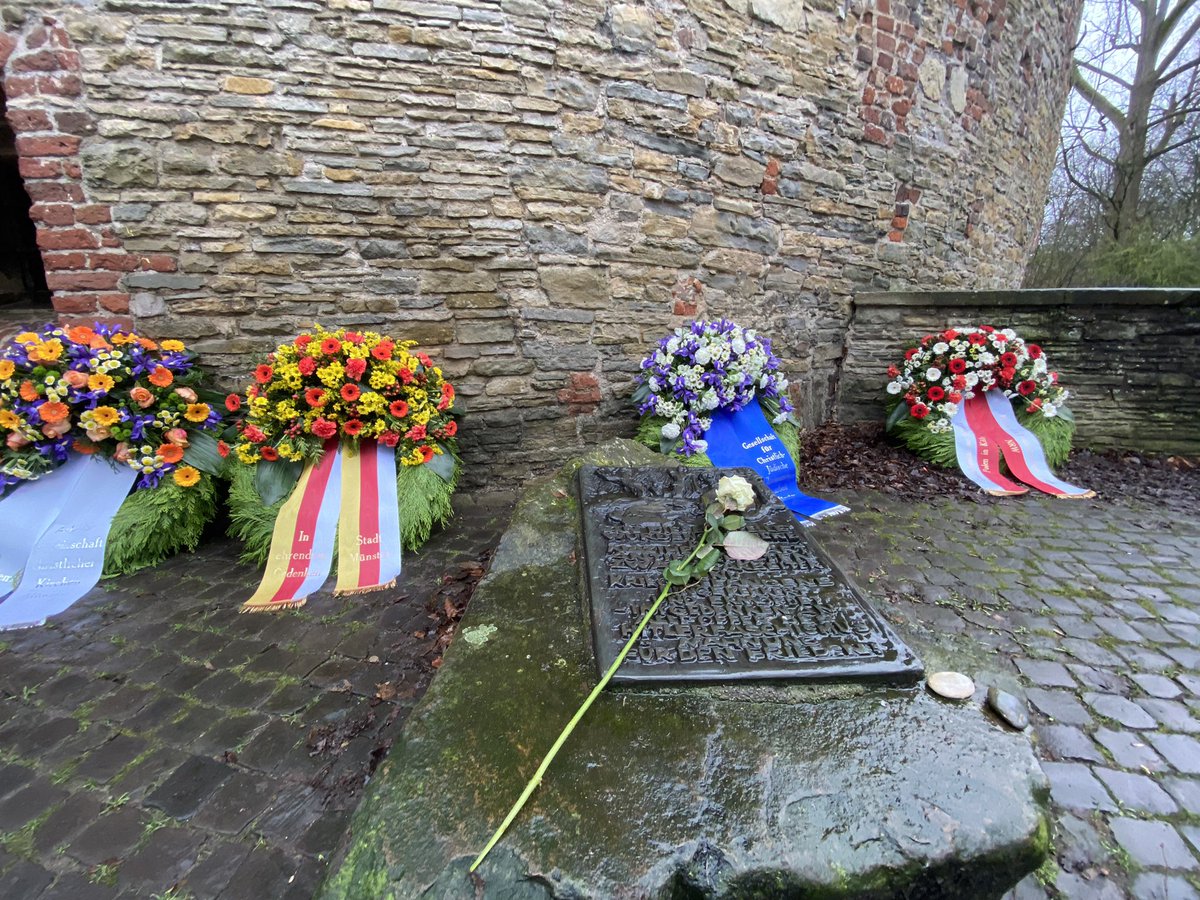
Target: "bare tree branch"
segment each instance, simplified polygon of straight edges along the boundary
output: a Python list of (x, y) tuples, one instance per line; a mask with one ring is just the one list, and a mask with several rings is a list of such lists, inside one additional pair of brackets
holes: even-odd
[(1119, 127), (1124, 127), (1126, 120), (1125, 115), (1080, 73), (1079, 69), (1075, 67), (1072, 71), (1072, 85), (1086, 102)]

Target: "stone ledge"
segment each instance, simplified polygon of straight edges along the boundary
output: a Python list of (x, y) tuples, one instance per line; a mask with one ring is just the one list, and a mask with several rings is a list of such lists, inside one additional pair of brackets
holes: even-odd
[(860, 292), (852, 300), (855, 307), (932, 307), (951, 313), (958, 307), (969, 310), (992, 307), (1002, 309), (1033, 307), (1050, 307), (1067, 310), (1073, 307), (1090, 308), (1097, 306), (1200, 306), (1200, 288), (1119, 288), (994, 290), (976, 291), (914, 291)]
[[(325, 898), (622, 897), (766, 898), (787, 896), (968, 898), (997, 896), (1040, 863), (1047, 846), (1046, 782), (1025, 736), (1002, 730), (973, 706), (950, 705), (918, 690), (830, 686), (747, 686), (609, 691), (592, 707), (520, 817), (482, 868), (482, 895), (465, 871), (595, 679), (577, 561), (578, 514), (566, 472), (529, 488), (433, 684), (375, 779), (352, 822), (345, 862), (324, 887)], [(612, 465), (661, 463), (662, 458), (626, 441), (613, 441), (589, 455), (586, 461)]]

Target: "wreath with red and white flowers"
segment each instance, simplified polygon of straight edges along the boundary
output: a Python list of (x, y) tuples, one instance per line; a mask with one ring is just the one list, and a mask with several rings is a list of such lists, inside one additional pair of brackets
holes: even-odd
[(903, 362), (888, 367), (888, 429), (922, 457), (943, 465), (955, 465), (952, 419), (960, 404), (986, 391), (1000, 391), (1013, 402), (1019, 421), (1041, 438), (1051, 465), (1059, 465), (1067, 456), (1074, 430), (1074, 418), (1066, 403), (1069, 393), (1058, 383), (1058, 373), (1050, 369), (1041, 346), (1024, 341), (1012, 328), (999, 329), (986, 325), (954, 327), (924, 336), (916, 347), (906, 349)]

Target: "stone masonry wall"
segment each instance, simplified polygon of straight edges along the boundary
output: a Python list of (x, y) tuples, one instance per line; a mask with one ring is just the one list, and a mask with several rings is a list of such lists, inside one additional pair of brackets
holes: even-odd
[(1015, 328), (1023, 337), (1044, 347), (1050, 364), (1073, 396), (1068, 402), (1077, 419), (1077, 445), (1200, 455), (1200, 289), (1110, 289), (997, 291), (976, 293), (912, 293), (864, 294), (856, 298), (836, 407), (841, 421), (882, 420), (886, 365), (898, 359), (925, 334), (959, 324)]
[(468, 462), (488, 465), (491, 477), (539, 470), (600, 438), (633, 430), (628, 397), (638, 361), (654, 338), (692, 316), (728, 316), (773, 334), (803, 419), (815, 423), (830, 413), (854, 291), (913, 287), (996, 288), (1017, 286), (1037, 227), (1067, 84), (1066, 67), (1081, 0), (691, 0), (276, 0), (270, 2), (127, 0), (6, 6), (3, 85), (57, 309), (66, 316), (128, 315), (146, 333), (187, 338), (228, 381), (239, 377), (280, 339), (315, 322), (375, 327), (420, 341), (454, 378), (470, 417), (461, 434)]

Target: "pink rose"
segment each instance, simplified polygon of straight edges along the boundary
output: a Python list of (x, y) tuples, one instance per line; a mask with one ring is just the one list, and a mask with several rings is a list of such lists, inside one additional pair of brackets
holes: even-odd
[(111, 437), (111, 432), (107, 428), (100, 426), (94, 426), (86, 430), (87, 437), (94, 442), (99, 442)]
[(114, 457), (118, 462), (127, 463), (131, 457), (131, 452), (127, 442), (119, 442), (114, 451)]
[(17, 432), (12, 432), (7, 436), (6, 445), (10, 450), (18, 450), (28, 445), (31, 441), (22, 434)]
[(66, 420), (62, 421), (43, 425), (41, 430), (44, 435), (49, 438), (54, 438), (63, 436), (71, 429), (71, 423)]
[(130, 397), (139, 407), (144, 409), (151, 405), (155, 402), (155, 397), (147, 388), (140, 386), (136, 386), (130, 392)]
[(179, 387), (174, 390), (174, 393), (183, 399), (186, 403), (196, 403), (198, 399), (196, 392), (192, 389), (188, 387)]
[(167, 431), (164, 436), (169, 443), (182, 447), (187, 447), (189, 443), (187, 432), (181, 428), (174, 428)]
[(81, 389), (87, 385), (88, 375), (84, 372), (73, 370), (69, 370), (63, 374), (63, 378), (72, 388)]

